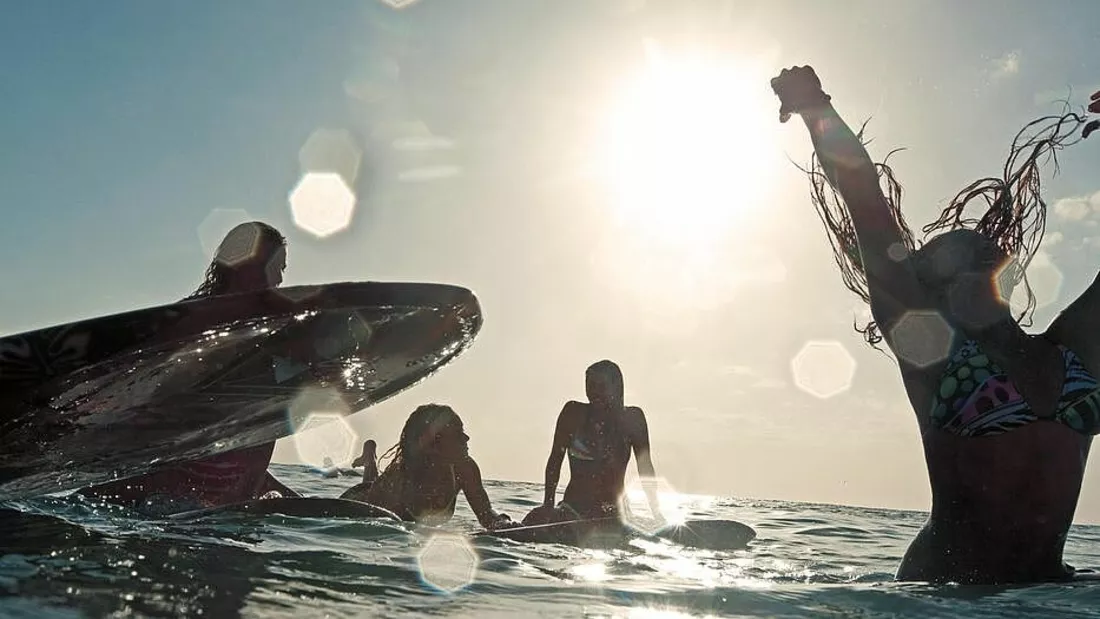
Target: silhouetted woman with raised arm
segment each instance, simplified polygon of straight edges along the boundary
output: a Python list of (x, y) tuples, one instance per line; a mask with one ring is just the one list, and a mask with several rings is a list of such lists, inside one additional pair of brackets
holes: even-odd
[[(898, 579), (966, 583), (1016, 583), (1066, 579), (1074, 572), (1061, 560), (1066, 536), (1073, 519), (1091, 440), (1100, 428), (1100, 277), (1064, 311), (1044, 334), (1028, 334), (1021, 327), (1035, 305), (1022, 274), (1042, 239), (1047, 209), (1040, 192), (1040, 163), (1080, 139), (1087, 118), (1073, 112), (1037, 119), (1017, 134), (1001, 177), (981, 179), (962, 190), (925, 232), (930, 240), (918, 247), (900, 211), (901, 188), (887, 164), (874, 164), (860, 139), (837, 114), (812, 67), (793, 67), (771, 81), (781, 104), (781, 121), (801, 114), (816, 150), (810, 173), (814, 206), (826, 227), (845, 285), (870, 304), (873, 322), (861, 330), (873, 346), (883, 340), (894, 354), (921, 432), (932, 492), (931, 517), (906, 552), (897, 574)], [(1016, 317), (1006, 301), (1014, 286), (1023, 282), (1029, 303)]]

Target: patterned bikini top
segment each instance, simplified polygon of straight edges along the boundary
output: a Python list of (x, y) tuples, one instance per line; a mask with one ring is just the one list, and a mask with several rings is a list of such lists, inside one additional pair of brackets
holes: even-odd
[[(1022, 395), (1003, 370), (993, 363), (974, 340), (968, 340), (959, 349), (945, 368), (938, 391), (935, 395), (930, 417), (933, 426), (961, 436), (988, 436), (1003, 433), (1039, 420)], [(1065, 425), (1081, 434), (1094, 435), (1100, 433), (1100, 384), (1086, 369), (1078, 356), (1066, 347), (1058, 345), (1064, 359), (1065, 377), (1055, 414), (1050, 420)]]

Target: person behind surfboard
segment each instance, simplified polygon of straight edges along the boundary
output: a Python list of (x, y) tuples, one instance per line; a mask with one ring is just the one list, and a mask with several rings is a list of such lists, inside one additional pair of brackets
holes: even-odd
[[(479, 467), (468, 451), (469, 437), (465, 434), (462, 421), (450, 407), (436, 404), (425, 404), (414, 410), (405, 423), (398, 443), (383, 456), (392, 458), (382, 473), (371, 484), (361, 483), (347, 490), (340, 498), (358, 500), (393, 511), (403, 519), (428, 524), (441, 524), (453, 517), (458, 493), (463, 492), (480, 523), (487, 529), (497, 529), (516, 525), (507, 515), (494, 512), (484, 487)], [(373, 464), (374, 442), (369, 440), (364, 447), (364, 456), (371, 455), (365, 467), (365, 479), (371, 469), (377, 470)]]
[(369, 439), (364, 442), (361, 455), (356, 458), (352, 463), (353, 468), (363, 467), (362, 481), (344, 492), (344, 496), (346, 499), (349, 495), (364, 496), (371, 486), (377, 479), (379, 475), (377, 464), (377, 454), (376, 456), (377, 445), (374, 440)]
[[(961, 191), (923, 232), (933, 237), (918, 248), (900, 210), (901, 189), (888, 165), (874, 163), (858, 135), (838, 116), (812, 67), (785, 69), (771, 83), (781, 105), (780, 121), (799, 113), (811, 136), (816, 158), (810, 173), (813, 202), (826, 228), (846, 285), (870, 305), (873, 322), (860, 330), (872, 346), (883, 340), (893, 352), (920, 431), (932, 493), (931, 515), (904, 555), (896, 575), (899, 580), (1001, 584), (1060, 580), (1072, 577), (1072, 569), (1063, 562), (1063, 549), (1079, 497), (1091, 440), (1100, 428), (1100, 276), (1041, 334), (1029, 334), (1020, 327), (1035, 305), (1029, 289), (1027, 306), (1015, 317), (1007, 299), (1042, 240), (1046, 211), (1040, 188), (1042, 163), (1096, 127), (1081, 114), (1069, 111), (1032, 122), (1015, 137), (1002, 178), (981, 179)], [(1090, 112), (1100, 112), (1100, 96), (1094, 95)], [(976, 200), (979, 212), (965, 212)]]
[[(130, 506), (159, 510), (188, 509), (198, 506), (209, 507), (244, 501), (260, 497), (296, 497), (300, 495), (276, 479), (268, 470), (275, 443), (271, 442), (194, 461), (179, 463), (146, 475), (111, 482), (79, 490), (80, 494)], [(186, 300), (218, 295), (255, 291), (279, 286), (282, 282), (287, 258), (286, 241), (282, 234), (268, 224), (254, 221), (240, 224), (229, 231), (220, 244), (200, 286)]]
[(353, 468), (363, 467), (363, 474), (362, 483), (372, 483), (378, 478), (377, 458), (376, 453), (377, 445), (374, 440), (369, 439), (364, 442), (361, 455), (355, 459), (352, 463)]
[[(623, 376), (618, 365), (607, 359), (590, 365), (586, 371), (586, 390), (589, 403), (568, 401), (558, 416), (551, 452), (545, 468), (544, 503), (530, 512), (522, 521), (525, 526), (570, 520), (621, 517), (619, 502), (624, 490), (626, 471), (633, 451), (653, 517), (660, 521), (661, 517), (653, 482), (655, 473), (650, 454), (650, 440), (644, 411), (637, 407), (624, 405)], [(569, 459), (570, 479), (561, 502), (555, 507), (554, 500), (563, 460), (567, 454)]]

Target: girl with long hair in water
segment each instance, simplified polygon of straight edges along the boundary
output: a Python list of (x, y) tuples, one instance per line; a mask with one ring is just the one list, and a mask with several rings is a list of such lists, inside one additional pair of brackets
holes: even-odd
[[(1074, 573), (1062, 560), (1063, 547), (1075, 510), (1092, 438), (1100, 428), (1100, 277), (1066, 308), (1045, 332), (1031, 335), (1022, 329), (1035, 305), (1023, 274), (1042, 238), (1047, 208), (1041, 193), (1041, 165), (1096, 127), (1083, 114), (1073, 112), (1037, 119), (1017, 134), (1001, 176), (978, 180), (958, 193), (935, 222), (923, 228), (929, 240), (918, 247), (901, 213), (901, 187), (889, 165), (873, 163), (860, 138), (840, 117), (811, 67), (796, 67), (783, 71), (771, 84), (781, 103), (780, 121), (799, 113), (809, 131), (816, 155), (809, 172), (814, 205), (825, 226), (845, 285), (870, 305), (873, 322), (860, 329), (872, 346), (884, 341), (894, 354), (921, 433), (932, 492), (931, 516), (906, 553), (897, 573), (898, 579), (966, 583), (1015, 583), (1065, 579)], [(1013, 287), (1022, 283), (1029, 303), (1015, 317), (1007, 300)], [(1090, 111), (1099, 112), (1096, 94)]]
[[(346, 491), (340, 498), (359, 500), (390, 510), (406, 520), (435, 525), (447, 522), (453, 517), (459, 491), (464, 494), (479, 522), (487, 529), (497, 529), (516, 525), (507, 515), (494, 512), (484, 487), (479, 467), (468, 451), (469, 438), (464, 431), (462, 421), (451, 407), (437, 404), (426, 404), (415, 409), (406, 421), (397, 444), (381, 457), (391, 461), (373, 483), (360, 483)], [(373, 463), (365, 463), (368, 468), (377, 469)]]

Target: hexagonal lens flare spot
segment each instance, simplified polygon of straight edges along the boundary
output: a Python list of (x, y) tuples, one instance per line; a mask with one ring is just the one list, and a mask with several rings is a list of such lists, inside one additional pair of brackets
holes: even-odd
[(255, 258), (259, 250), (262, 237), (261, 229), (254, 224), (245, 224), (232, 228), (218, 247), (215, 259), (222, 264), (229, 266), (235, 266)]
[(321, 412), (310, 415), (301, 425), (299, 429), (294, 435), (294, 443), (301, 462), (316, 468), (328, 468), (350, 464), (355, 458), (360, 438), (341, 413), (334, 413)]
[(255, 220), (245, 209), (222, 209), (218, 208), (210, 211), (197, 228), (197, 232), (201, 246), (206, 256), (213, 260), (219, 246), (229, 231), (239, 224)]
[(996, 293), (998, 297), (1002, 302), (1007, 304), (1011, 301), (1014, 291), (1022, 279), (1022, 272), (1019, 262), (1016, 258), (1011, 258), (995, 271), (993, 279)]
[[(650, 480), (634, 478), (625, 487), (619, 502), (623, 521), (629, 526), (648, 535), (653, 535), (667, 526), (681, 524), (685, 521), (687, 515), (683, 498), (664, 478), (657, 477)], [(649, 500), (650, 493), (655, 493), (658, 513), (655, 514)]]
[(322, 128), (314, 131), (305, 142), (299, 152), (299, 161), (302, 173), (317, 172), (335, 172), (343, 178), (348, 186), (354, 186), (359, 170), (362, 157), (362, 152), (350, 132), (344, 129), (330, 129)]
[(474, 583), (480, 559), (476, 551), (465, 536), (453, 534), (441, 533), (430, 537), (417, 557), (418, 568), (423, 582), (441, 592), (449, 594), (453, 594)]
[[(303, 431), (305, 422), (316, 413), (335, 413), (344, 416), (351, 414), (349, 408), (338, 390), (329, 388), (308, 387), (300, 390), (298, 394), (286, 409), (288, 428), (293, 432)], [(287, 367), (282, 368), (282, 373), (288, 373), (298, 369), (293, 360), (275, 357), (277, 378), (280, 372), (279, 364), (285, 362)], [(303, 366), (300, 371), (307, 369)]]
[(851, 386), (857, 363), (844, 346), (838, 341), (808, 341), (790, 362), (795, 384), (803, 391), (821, 399), (827, 399), (847, 391)]
[(406, 8), (410, 6), (419, 1), (420, 0), (380, 0), (381, 3), (390, 7), (394, 9), (401, 9)]
[(955, 335), (955, 330), (937, 310), (911, 310), (903, 315), (889, 331), (895, 354), (904, 361), (919, 368), (926, 368), (947, 358), (950, 353)]
[(292, 302), (300, 302), (315, 297), (326, 289), (323, 285), (314, 285), (310, 286), (295, 286), (292, 288), (274, 288), (273, 292)]
[(326, 237), (346, 228), (350, 223), (356, 203), (356, 196), (337, 172), (309, 172), (302, 177), (298, 184), (289, 194), (289, 201), (294, 222), (300, 228), (318, 237)]

